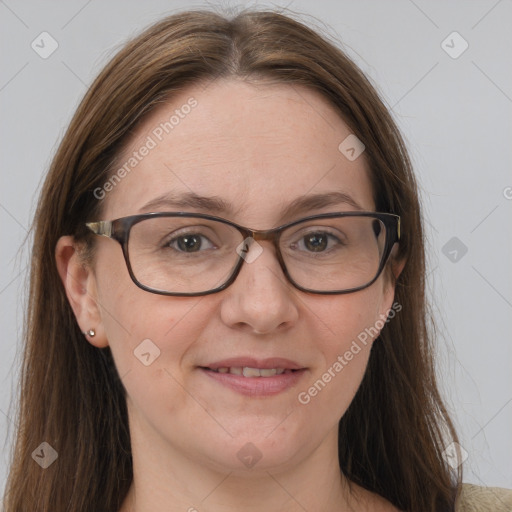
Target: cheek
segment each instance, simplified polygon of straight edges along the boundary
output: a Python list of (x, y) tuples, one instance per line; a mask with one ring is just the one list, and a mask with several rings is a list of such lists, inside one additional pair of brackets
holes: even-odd
[(298, 396), (298, 402), (330, 423), (335, 424), (345, 412), (356, 394), (365, 372), (373, 340), (378, 336), (381, 300), (380, 288), (376, 286), (353, 294), (342, 295), (325, 301), (317, 301), (315, 305), (309, 304), (314, 313), (316, 329), (322, 324), (322, 336), (318, 338), (317, 349), (321, 351), (323, 357), (320, 365), (316, 368), (306, 386), (302, 388)]
[(120, 370), (139, 368), (140, 362), (144, 366), (151, 366), (153, 361), (158, 361), (163, 366), (170, 368), (177, 366), (181, 361), (183, 356), (199, 336), (207, 322), (208, 316), (201, 308), (196, 308), (199, 298), (175, 298), (153, 295), (141, 290), (130, 295), (118, 296), (116, 301), (107, 312), (107, 307), (102, 307), (105, 330), (111, 348), (113, 352)]
[[(195, 332), (201, 329), (204, 316), (197, 315), (196, 305), (200, 302), (201, 297), (170, 297), (154, 294), (141, 289), (130, 278), (120, 247), (112, 247), (113, 241), (106, 240), (98, 249), (97, 259), (99, 263), (96, 269), (98, 288), (98, 304), (104, 329), (120, 373), (138, 367), (135, 363), (141, 364), (139, 351), (150, 352), (150, 361), (166, 357), (174, 360), (180, 357), (180, 353), (186, 349), (186, 344), (193, 342)], [(184, 337), (179, 331), (185, 324), (189, 335)]]
[[(353, 341), (359, 339), (369, 345), (375, 336), (375, 327), (381, 324), (376, 323), (380, 318), (383, 300), (382, 288), (379, 281), (369, 288), (353, 293), (344, 295), (321, 297), (309, 305), (314, 314), (309, 316), (312, 322), (311, 329), (321, 329), (323, 342), (321, 348), (324, 353), (333, 355), (349, 349)], [(371, 337), (369, 332), (374, 333)]]
[(172, 380), (172, 375), (176, 374), (184, 356), (200, 335), (205, 326), (210, 315), (205, 309), (206, 301), (201, 304), (203, 297), (170, 297), (149, 293), (137, 287), (130, 279), (123, 260), (98, 272), (98, 282), (102, 284), (98, 292), (98, 304), (101, 312), (102, 322), (119, 374), (129, 393), (142, 394), (150, 387), (160, 383), (164, 389), (170, 389), (169, 382), (159, 382)]
[(187, 355), (194, 350), (195, 345), (212, 313), (208, 309), (205, 303), (201, 304), (201, 297), (185, 298), (158, 296), (138, 289), (129, 293), (117, 294), (111, 310), (113, 314), (106, 316), (105, 327), (119, 376), (126, 390), (128, 405), (136, 412), (135, 417), (143, 418), (152, 425), (159, 425), (165, 431), (170, 425), (183, 436), (187, 436), (187, 429), (178, 430), (188, 423), (182, 418), (188, 415), (200, 417), (205, 413), (188, 391), (184, 368), (188, 363)]

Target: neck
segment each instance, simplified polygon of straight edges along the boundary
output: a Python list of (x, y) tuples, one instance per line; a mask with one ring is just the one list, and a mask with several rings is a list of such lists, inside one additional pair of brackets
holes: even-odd
[(246, 512), (260, 511), (273, 512), (302, 512), (306, 510), (328, 510), (349, 511), (358, 510), (353, 506), (355, 497), (351, 491), (362, 490), (354, 485), (349, 489), (347, 481), (340, 471), (337, 452), (337, 429), (332, 430), (319, 447), (306, 459), (290, 467), (258, 469), (258, 463), (252, 469), (244, 471), (216, 468), (204, 461), (191, 460), (188, 454), (160, 439), (146, 435), (139, 429), (132, 430), (133, 483), (120, 512), (200, 512), (204, 510), (214, 510), (218, 512), (237, 512), (242, 509)]

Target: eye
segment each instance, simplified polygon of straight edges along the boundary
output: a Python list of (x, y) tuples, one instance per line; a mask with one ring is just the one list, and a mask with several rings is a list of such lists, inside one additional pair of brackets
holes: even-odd
[(181, 252), (191, 253), (214, 248), (214, 244), (206, 237), (198, 233), (189, 233), (177, 236), (176, 236), (165, 244), (165, 245)]
[(300, 250), (305, 250), (309, 252), (324, 252), (330, 249), (337, 244), (341, 244), (340, 240), (336, 237), (329, 233), (320, 231), (306, 233), (299, 241), (294, 244), (292, 248), (297, 248)]

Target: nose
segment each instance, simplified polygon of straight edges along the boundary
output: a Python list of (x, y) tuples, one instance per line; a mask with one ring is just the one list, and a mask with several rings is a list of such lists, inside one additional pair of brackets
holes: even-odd
[(225, 290), (220, 293), (224, 295), (221, 306), (221, 320), (231, 328), (243, 330), (257, 334), (266, 334), (288, 329), (297, 322), (299, 315), (296, 294), (298, 293), (286, 279), (277, 259), (271, 242), (267, 241), (259, 243), (252, 243), (244, 257), (245, 261), (235, 281)]

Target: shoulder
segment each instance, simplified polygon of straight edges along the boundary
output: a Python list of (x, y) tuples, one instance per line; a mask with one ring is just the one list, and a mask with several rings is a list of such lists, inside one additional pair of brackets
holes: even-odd
[(469, 484), (463, 484), (459, 497), (457, 501), (456, 512), (512, 512), (512, 490), (495, 487), (486, 487)]

